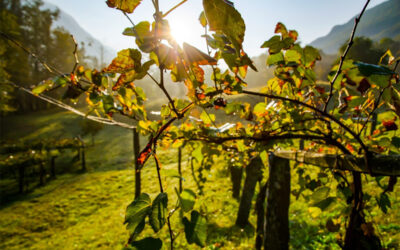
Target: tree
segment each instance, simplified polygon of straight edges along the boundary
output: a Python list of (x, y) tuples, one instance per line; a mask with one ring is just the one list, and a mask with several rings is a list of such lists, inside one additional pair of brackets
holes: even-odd
[[(357, 37), (354, 39), (354, 43), (352, 47), (352, 50), (348, 53), (347, 57), (348, 59), (352, 59), (356, 61), (361, 61), (367, 63), (375, 64), (379, 63), (381, 56), (385, 53), (385, 49), (382, 49), (374, 44), (374, 43), (371, 39), (364, 37)], [(338, 52), (342, 55), (345, 50), (348, 44), (343, 44)], [(388, 47), (385, 48), (388, 49)]]

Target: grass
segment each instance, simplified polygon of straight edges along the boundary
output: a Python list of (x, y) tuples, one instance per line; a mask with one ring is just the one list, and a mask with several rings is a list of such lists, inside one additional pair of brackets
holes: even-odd
[[(74, 152), (68, 154), (58, 160), (56, 165), (60, 168), (57, 179), (49, 181), (44, 187), (31, 188), (30, 192), (22, 196), (13, 195), (13, 199), (0, 205), (0, 249), (122, 249), (128, 238), (128, 232), (123, 224), (126, 206), (133, 200), (134, 188), (134, 178), (131, 131), (115, 127), (106, 126), (96, 137), (96, 146), (87, 148), (87, 165), (90, 170), (86, 173), (79, 173), (79, 163), (71, 163), (70, 159)], [(250, 226), (242, 230), (234, 226), (239, 202), (231, 197), (231, 185), (226, 165), (220, 161), (206, 172), (207, 181), (204, 186), (204, 194), (197, 197), (195, 208), (207, 215), (208, 225), (207, 249), (254, 249), (254, 228)], [(340, 212), (348, 206), (339, 202), (327, 211), (310, 210), (308, 195), (312, 195), (312, 191), (304, 191), (305, 196), (300, 196), (298, 200), (292, 195), (290, 212), (291, 244), (292, 249), (340, 249), (336, 243), (338, 233), (331, 233), (326, 230), (326, 220), (331, 219), (338, 219), (343, 225), (347, 218)], [(28, 140), (40, 137), (73, 137), (80, 133), (79, 124), (82, 119), (66, 112), (55, 111), (37, 113), (24, 116), (7, 117), (6, 138), (18, 138)], [(388, 249), (399, 247), (400, 237), (398, 233), (400, 223), (399, 184), (390, 196), (392, 207), (387, 214), (383, 214), (376, 206), (376, 201), (372, 198), (369, 203), (372, 207), (367, 214), (367, 219), (373, 222), (378, 233)], [(168, 174), (177, 168), (177, 151), (173, 149), (163, 150), (159, 148), (158, 153), (161, 162), (164, 187), (169, 196), (169, 205), (172, 209), (177, 199), (174, 189), (178, 186), (178, 179)], [(144, 168), (142, 174), (142, 191), (148, 193), (153, 200), (159, 191), (154, 162), (151, 158)], [(175, 243), (176, 249), (199, 249), (186, 243), (183, 227), (179, 222), (179, 214), (174, 214), (172, 221), (174, 231), (180, 234)], [(183, 170), (184, 188), (198, 190), (187, 163), (187, 155), (184, 151)], [(157, 236), (163, 239), (165, 247), (169, 245), (168, 231), (165, 226)], [(0, 191), (15, 186), (12, 180), (2, 179), (0, 183)], [(296, 191), (298, 179), (295, 166), (292, 170), (292, 189)], [(369, 193), (380, 193), (371, 180), (365, 187)], [(141, 237), (154, 236), (151, 227), (147, 225)], [(318, 168), (309, 167), (310, 178), (317, 178)], [(332, 187), (337, 183), (329, 174), (325, 184)], [(253, 209), (249, 219), (252, 225), (256, 224)], [(146, 138), (141, 138), (142, 145), (146, 143)]]

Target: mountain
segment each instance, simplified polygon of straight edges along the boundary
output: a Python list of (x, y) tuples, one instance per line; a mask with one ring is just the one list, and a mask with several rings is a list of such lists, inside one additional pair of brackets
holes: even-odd
[(74, 36), (79, 45), (82, 41), (85, 45), (85, 50), (87, 55), (95, 57), (99, 60), (100, 64), (103, 58), (103, 63), (108, 63), (116, 56), (116, 52), (111, 48), (102, 44), (100, 41), (95, 38), (80, 26), (76, 20), (71, 16), (67, 13), (58, 8), (57, 6), (50, 3), (44, 2), (43, 9), (49, 9), (54, 10), (59, 9), (59, 15), (57, 20), (53, 24), (53, 28), (61, 27)]
[[(375, 41), (379, 41), (381, 39), (386, 37), (400, 40), (400, 0), (390, 0), (365, 11), (357, 29), (356, 36), (363, 36), (368, 37)], [(354, 24), (355, 16), (345, 24), (334, 26), (328, 35), (314, 40), (310, 45), (323, 50), (325, 53), (332, 54), (336, 54), (341, 46), (348, 40), (352, 31)]]

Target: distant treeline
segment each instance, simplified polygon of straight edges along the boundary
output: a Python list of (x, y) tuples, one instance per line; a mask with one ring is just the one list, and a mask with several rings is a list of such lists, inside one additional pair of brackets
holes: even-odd
[[(73, 53), (75, 46), (70, 34), (61, 28), (56, 28), (52, 27), (53, 22), (58, 18), (58, 10), (53, 11), (44, 8), (41, 0), (26, 1), (16, 0), (0, 0), (0, 32), (17, 41), (50, 65), (65, 73), (71, 72), (75, 62)], [(15, 110), (19, 112), (25, 112), (34, 111), (47, 108), (49, 106), (42, 101), (32, 96), (11, 90), (5, 83), (9, 81), (25, 87), (29, 87), (37, 84), (41, 81), (54, 76), (46, 70), (40, 62), (33, 57), (29, 55), (16, 45), (2, 37), (0, 43), (0, 112), (5, 113)], [(85, 58), (84, 45), (80, 43), (78, 54), (82, 63), (91, 58)], [(56, 96), (60, 94), (61, 91), (52, 94)]]

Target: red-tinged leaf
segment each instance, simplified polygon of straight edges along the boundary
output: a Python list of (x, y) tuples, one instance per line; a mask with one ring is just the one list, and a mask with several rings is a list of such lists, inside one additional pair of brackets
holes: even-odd
[(186, 43), (183, 43), (183, 52), (184, 50), (185, 61), (186, 61), (191, 64), (204, 65), (215, 65), (217, 64), (217, 60), (213, 58), (194, 47)]
[(124, 73), (129, 71), (135, 69), (136, 66), (140, 66), (141, 60), (141, 54), (138, 50), (134, 49), (127, 49), (120, 51), (117, 56), (108, 67), (104, 69), (104, 72), (120, 73)]
[(352, 145), (351, 144), (347, 144), (346, 147), (350, 152), (351, 153), (353, 153), (355, 151)]
[(196, 93), (197, 99), (200, 100), (204, 100), (206, 97), (207, 96), (203, 93)]
[(368, 78), (364, 78), (359, 84), (359, 86), (357, 88), (358, 91), (363, 95), (371, 86), (367, 79)]
[(132, 13), (135, 9), (141, 2), (141, 0), (107, 0), (107, 5), (111, 8), (116, 8), (123, 11), (128, 13)]
[(142, 168), (145, 163), (151, 155), (152, 151), (152, 149), (153, 139), (151, 139), (149, 143), (146, 146), (140, 153), (138, 156), (137, 161), (140, 167), (138, 168)]
[(320, 86), (316, 86), (315, 88), (318, 93), (323, 94), (325, 93), (325, 88)]
[(279, 24), (278, 22), (275, 28), (275, 33), (281, 33), (283, 37), (286, 37), (288, 33), (287, 29), (286, 29), (285, 25), (279, 22)]
[(290, 37), (295, 41), (297, 41), (298, 36), (298, 32), (295, 30), (290, 30), (288, 36)]
[(397, 130), (398, 128), (398, 127), (395, 122), (396, 119), (392, 119), (394, 120), (390, 120), (382, 121), (382, 125), (386, 128), (387, 131)]
[(350, 101), (356, 97), (354, 96), (347, 96), (345, 97), (344, 98), (345, 101)]
[(195, 76), (196, 80), (197, 81), (201, 83), (205, 82), (204, 81), (204, 70), (199, 66), (195, 66), (191, 68), (193, 69), (192, 70)]
[(382, 132), (379, 130), (374, 130), (373, 133), (374, 137), (376, 135), (378, 135)]

